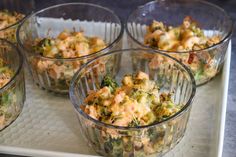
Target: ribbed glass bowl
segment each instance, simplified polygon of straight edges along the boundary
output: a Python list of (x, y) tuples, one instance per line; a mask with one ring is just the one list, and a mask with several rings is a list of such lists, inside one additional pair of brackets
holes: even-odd
[[(175, 146), (181, 140), (184, 135), (189, 117), (192, 103), (195, 93), (196, 87), (194, 79), (192, 74), (184, 65), (173, 58), (161, 53), (156, 52), (152, 50), (136, 49), (131, 49), (127, 50), (122, 50), (111, 52), (96, 58), (93, 60), (85, 64), (74, 76), (70, 87), (70, 98), (78, 117), (81, 132), (84, 136), (90, 146), (98, 153), (105, 156), (145, 156), (149, 155), (160, 156), (167, 152)], [(104, 76), (107, 74), (111, 75), (119, 84), (124, 75), (129, 74), (134, 74), (139, 71), (142, 71), (148, 74), (151, 80), (154, 80), (160, 88), (160, 92), (173, 92), (172, 100), (176, 104), (182, 104), (180, 111), (164, 120), (160, 122), (151, 124), (146, 126), (130, 127), (123, 127), (106, 124), (92, 118), (80, 108), (81, 104), (84, 104), (84, 100), (88, 94), (89, 91), (98, 89)], [(159, 66), (152, 66), (152, 58), (156, 58), (161, 57), (165, 59), (157, 65)], [(122, 55), (120, 63), (118, 61)]]
[[(174, 26), (178, 26), (182, 23), (183, 19), (187, 16), (191, 17), (199, 23), (200, 28), (204, 30), (204, 33), (208, 36), (221, 35), (221, 40), (219, 43), (205, 49), (194, 51), (178, 52), (158, 50), (158, 48), (154, 49), (160, 52), (167, 53), (183, 62), (187, 66), (191, 69), (194, 75), (197, 86), (205, 83), (212, 79), (220, 70), (223, 64), (225, 56), (226, 51), (232, 34), (233, 26), (233, 22), (225, 11), (217, 6), (206, 1), (192, 0), (159, 0), (157, 1), (153, 1), (139, 7), (130, 14), (127, 20), (125, 28), (128, 35), (128, 43), (131, 48), (141, 48), (139, 47), (152, 48), (144, 45), (144, 37), (146, 33), (146, 26), (150, 25), (154, 20), (160, 21), (167, 25)], [(194, 62), (189, 62), (191, 58)]]
[[(16, 31), (19, 24), (31, 13), (32, 13), (35, 8), (35, 4), (34, 0), (1, 0), (0, 3), (0, 11), (5, 10), (7, 10), (11, 12), (15, 12), (20, 13), (25, 15), (25, 17), (18, 21), (18, 22), (11, 25), (7, 27), (0, 29), (0, 38), (3, 38), (14, 43), (16, 43)], [(1, 25), (1, 21), (0, 23)]]
[[(19, 26), (17, 34), (17, 39), (20, 47), (25, 56), (31, 73), (34, 80), (36, 84), (45, 89), (49, 91), (53, 91), (55, 93), (64, 93), (68, 94), (69, 87), (70, 81), (75, 72), (85, 63), (93, 58), (97, 56), (105, 53), (112, 50), (119, 49), (123, 46), (121, 41), (124, 29), (120, 19), (110, 10), (101, 6), (96, 5), (87, 3), (66, 3), (64, 4), (56, 5), (39, 11), (33, 14), (29, 17)], [(76, 58), (60, 59), (44, 57), (40, 55), (34, 50), (32, 46), (36, 38), (55, 37), (61, 32), (65, 30), (65, 29), (71, 31), (78, 31), (83, 30), (86, 36), (94, 36), (99, 37), (104, 40), (107, 46), (103, 49), (92, 54)], [(52, 66), (59, 66), (68, 67), (70, 68), (65, 68), (64, 73), (60, 78), (54, 78), (50, 72), (52, 70)], [(38, 65), (47, 65), (42, 67)]]
[(3, 61), (3, 62), (7, 64), (7, 67), (11, 69), (13, 73), (13, 75), (9, 82), (2, 87), (0, 89), (0, 131), (12, 123), (18, 116), (21, 113), (25, 99), (25, 84), (24, 79), (23, 62), (23, 58), (19, 51), (14, 45), (9, 42), (5, 40), (0, 39), (0, 57)]

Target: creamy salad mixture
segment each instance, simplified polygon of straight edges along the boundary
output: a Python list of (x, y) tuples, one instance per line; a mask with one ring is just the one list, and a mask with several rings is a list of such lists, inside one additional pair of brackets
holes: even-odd
[[(1, 92), (0, 95), (0, 130), (4, 127), (6, 123), (11, 116), (11, 112), (10, 110), (12, 103), (13, 102), (15, 98), (14, 95), (11, 95), (10, 92), (6, 91), (7, 92)], [(4, 62), (3, 59), (0, 58), (0, 89), (6, 85), (11, 79), (13, 75), (13, 71), (6, 65), (8, 64)]]
[(10, 81), (11, 77), (12, 77), (13, 73), (10, 69), (6, 64), (7, 63), (4, 63), (3, 59), (0, 58), (0, 88), (1, 88)]
[(106, 46), (105, 42), (100, 38), (98, 37), (89, 37), (85, 36), (83, 31), (78, 32), (74, 31), (71, 31), (65, 30), (59, 34), (56, 38), (50, 38), (36, 39), (35, 44), (35, 48), (39, 54), (45, 57), (56, 58), (58, 59), (63, 58), (63, 59), (68, 58), (72, 58), (79, 57), (91, 54), (105, 48)]
[[(149, 75), (141, 71), (136, 74), (134, 75), (125, 75), (122, 81), (122, 85), (120, 86), (108, 75), (105, 76), (101, 84), (101, 89), (94, 91), (90, 91), (87, 97), (85, 98), (84, 103), (81, 107), (82, 110), (91, 117), (102, 122), (116, 126), (133, 127), (149, 125), (158, 122), (160, 122), (177, 113), (181, 109), (182, 105), (177, 105), (172, 102), (172, 93), (160, 93), (159, 89), (155, 81), (149, 79)], [(96, 127), (94, 127), (94, 137), (89, 137), (93, 139), (97, 139), (97, 144), (95, 141), (95, 145), (104, 149), (108, 156), (144, 156), (159, 152), (165, 149), (164, 146), (172, 141), (174, 132), (173, 131), (174, 121), (166, 124), (162, 124), (157, 127), (152, 127), (138, 131), (123, 131), (122, 133), (115, 129), (106, 128), (102, 128), (101, 133), (98, 133)], [(167, 135), (164, 134), (167, 129), (168, 131)], [(173, 128), (168, 130), (167, 127)]]
[[(150, 47), (170, 52), (177, 52), (168, 54), (176, 58), (184, 63), (191, 68), (195, 76), (195, 79), (200, 82), (205, 79), (213, 77), (217, 72), (217, 68), (215, 67), (214, 56), (210, 51), (196, 51), (198, 50), (202, 50), (214, 45), (220, 42), (221, 38), (219, 35), (211, 36), (207, 36), (205, 32), (199, 27), (197, 22), (190, 17), (188, 16), (184, 18), (183, 23), (179, 26), (174, 27), (166, 25), (162, 22), (154, 20), (147, 28), (147, 32), (144, 38), (144, 44)], [(188, 51), (193, 51), (189, 53), (182, 53)]]
[(145, 45), (160, 49), (161, 50), (176, 52), (180, 52), (205, 49), (209, 47), (220, 42), (221, 37), (219, 36), (215, 36), (209, 37), (205, 35), (203, 31), (198, 25), (191, 17), (188, 16), (184, 18), (183, 22), (180, 26), (174, 27), (165, 25), (163, 22), (155, 21), (155, 19), (151, 25), (147, 27), (147, 32), (144, 41)]
[(120, 126), (140, 126), (147, 125), (151, 124), (155, 122), (159, 122), (171, 116), (180, 110), (180, 105), (176, 105), (172, 102), (170, 93), (159, 93), (158, 87), (154, 81), (150, 80), (148, 74), (140, 71), (135, 76), (129, 75), (124, 76), (122, 82), (122, 86), (119, 87), (117, 83), (108, 76), (105, 77), (102, 83), (101, 89), (97, 91), (91, 91), (85, 100), (86, 105), (82, 106), (84, 111), (93, 118), (103, 122), (109, 124)]
[(16, 26), (15, 28), (11, 28), (3, 30), (2, 29), (6, 28), (16, 23), (26, 16), (20, 13), (15, 12), (11, 12), (7, 10), (0, 10), (0, 38), (4, 38), (9, 40), (10, 41), (16, 42)]
[(85, 56), (99, 51), (105, 48), (106, 46), (105, 42), (101, 38), (97, 37), (91, 37), (85, 36), (83, 31), (78, 32), (65, 30), (66, 31), (61, 32), (58, 36), (54, 38), (50, 38), (36, 39), (33, 47), (35, 52), (41, 56), (51, 58), (59, 60), (52, 60), (45, 58), (45, 59), (38, 57), (32, 57), (32, 63), (39, 75), (45, 80), (49, 79), (50, 85), (56, 89), (61, 90), (68, 90), (71, 78), (74, 74), (80, 67), (83, 63), (87, 62), (87, 59), (69, 60), (62, 60), (65, 59), (70, 59)]

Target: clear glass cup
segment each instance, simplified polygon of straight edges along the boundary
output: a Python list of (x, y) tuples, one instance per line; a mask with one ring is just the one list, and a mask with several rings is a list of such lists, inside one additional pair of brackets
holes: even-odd
[[(20, 26), (17, 33), (17, 39), (20, 47), (22, 51), (25, 55), (31, 73), (36, 84), (45, 89), (57, 93), (68, 93), (70, 81), (73, 75), (80, 67), (82, 65), (93, 58), (97, 56), (105, 53), (109, 51), (122, 48), (122, 37), (124, 29), (120, 19), (114, 13), (114, 12), (106, 8), (97, 5), (86, 3), (66, 3), (64, 4), (56, 5), (39, 11), (33, 14), (23, 22)], [(92, 54), (83, 56), (81, 57), (65, 59), (60, 59), (44, 57), (36, 53), (32, 46), (36, 38), (54, 37), (66, 29), (72, 31), (76, 30), (77, 31), (83, 30), (86, 36), (95, 36), (99, 37), (104, 40), (107, 46), (103, 49)], [(66, 69), (64, 77), (59, 78), (53, 78), (50, 72), (52, 65), (60, 66), (73, 67)], [(39, 64), (41, 65), (47, 64), (48, 66), (40, 69)]]
[(183, 62), (187, 66), (191, 69), (194, 75), (197, 85), (201, 85), (207, 82), (213, 78), (220, 70), (223, 64), (225, 56), (232, 33), (233, 27), (233, 22), (225, 11), (221, 8), (215, 5), (205, 1), (191, 0), (162, 0), (160, 1), (153, 1), (139, 7), (130, 14), (127, 20), (125, 28), (128, 35), (128, 43), (131, 48), (152, 48), (144, 45), (144, 37), (146, 33), (146, 26), (150, 25), (154, 20), (161, 21), (170, 26), (179, 26), (182, 22), (185, 17), (188, 16), (192, 17), (196, 21), (207, 36), (213, 36), (217, 35), (221, 36), (220, 42), (214, 45), (207, 48), (196, 51), (175, 52), (171, 51), (165, 51), (153, 48), (157, 51), (167, 53)]
[(12, 70), (13, 74), (9, 82), (2, 87), (0, 89), (0, 131), (13, 122), (18, 116), (21, 113), (25, 99), (25, 85), (24, 78), (23, 61), (23, 57), (18, 49), (11, 43), (5, 40), (0, 39), (0, 57), (10, 70)]
[[(16, 43), (16, 31), (18, 26), (28, 15), (32, 13), (35, 8), (35, 4), (34, 0), (1, 0), (0, 3), (0, 11), (7, 10), (11, 13), (14, 12), (20, 13), (24, 15), (24, 18), (23, 18), (15, 23), (11, 25), (0, 29), (0, 38), (1, 38), (5, 39), (14, 43)], [(1, 21), (0, 23), (1, 25)]]
[[(160, 156), (164, 154), (174, 147), (182, 138), (184, 135), (189, 117), (192, 103), (195, 94), (196, 86), (193, 75), (187, 67), (175, 59), (167, 55), (152, 50), (138, 49), (129, 49), (114, 51), (100, 56), (85, 64), (74, 76), (70, 88), (70, 98), (78, 117), (81, 132), (90, 146), (98, 153), (105, 156), (145, 156), (149, 155)], [(111, 75), (119, 84), (124, 75), (137, 73), (138, 71), (142, 71), (148, 74), (151, 80), (155, 80), (157, 84), (160, 88), (160, 92), (174, 92), (172, 98), (175, 104), (182, 104), (180, 111), (163, 121), (145, 126), (131, 127), (124, 127), (107, 124), (92, 118), (80, 108), (81, 104), (84, 104), (84, 100), (88, 94), (89, 91), (98, 89), (104, 76), (107, 74)], [(163, 61), (153, 67), (152, 58), (162, 57)], [(122, 55), (120, 63), (116, 61), (120, 59)]]

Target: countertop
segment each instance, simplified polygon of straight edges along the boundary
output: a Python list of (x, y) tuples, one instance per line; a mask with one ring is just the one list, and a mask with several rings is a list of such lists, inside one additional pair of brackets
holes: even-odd
[[(231, 58), (230, 79), (229, 84), (228, 99), (226, 121), (225, 135), (224, 140), (223, 157), (236, 157), (236, 122), (236, 67), (236, 33), (234, 33), (232, 39), (232, 54)], [(125, 20), (128, 14), (134, 9), (138, 6), (150, 1), (151, 0), (35, 0), (36, 8), (39, 9), (55, 4), (63, 3), (68, 2), (88, 2), (101, 5), (109, 8), (115, 11), (122, 19), (123, 20)], [(229, 14), (234, 21), (236, 20), (236, 0), (209, 0), (209, 2), (211, 2), (225, 9)], [(0, 154), (0, 157), (3, 156), (10, 156), (8, 155)], [(236, 25), (234, 25), (234, 30), (236, 27)], [(14, 157), (16, 156), (11, 156)]]

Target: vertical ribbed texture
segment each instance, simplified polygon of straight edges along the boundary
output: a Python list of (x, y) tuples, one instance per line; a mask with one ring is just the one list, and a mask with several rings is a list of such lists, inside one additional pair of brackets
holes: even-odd
[(14, 121), (18, 116), (21, 113), (25, 99), (25, 87), (24, 74), (23, 67), (17, 71), (20, 66), (22, 60), (20, 60), (19, 53), (18, 55), (16, 49), (7, 43), (2, 40), (0, 40), (0, 59), (2, 59), (4, 64), (10, 69), (15, 76), (13, 80), (12, 79), (3, 87), (1, 87), (0, 92), (0, 118), (4, 117), (1, 121), (0, 127), (0, 131)]
[[(225, 58), (225, 54), (228, 46), (229, 40), (228, 38), (227, 41), (210, 50), (204, 50), (200, 52), (199, 52), (194, 56), (196, 57), (200, 59), (201, 59), (203, 55), (208, 55), (208, 53), (211, 57), (211, 62), (205, 70), (205, 72), (199, 79), (197, 76), (195, 77), (197, 85), (200, 85), (205, 83), (212, 79), (221, 69), (222, 66)], [(146, 25), (142, 25), (133, 23), (128, 23), (128, 30), (130, 34), (135, 40), (139, 41), (140, 45), (136, 42), (130, 37), (128, 37), (128, 42), (130, 47), (133, 48), (142, 48), (144, 47), (140, 44), (144, 44), (144, 38), (146, 31)], [(168, 55), (173, 55), (174, 58), (176, 54), (176, 53), (170, 54), (172, 53), (168, 53)], [(191, 69), (191, 64), (184, 64), (187, 66)], [(209, 34), (209, 31), (207, 31), (207, 34)], [(179, 53), (180, 55), (182, 54), (180, 53)], [(198, 63), (201, 64), (201, 62)], [(193, 73), (195, 73), (194, 70)]]
[[(126, 27), (128, 34), (128, 40), (130, 48), (138, 48), (145, 47), (144, 38), (147, 32), (147, 28), (154, 20), (159, 21), (168, 26), (177, 27), (183, 23), (183, 19), (187, 16), (191, 17), (198, 25), (207, 37), (221, 36), (221, 41), (215, 46), (205, 50), (195, 52), (194, 59), (194, 63), (189, 64), (187, 61), (189, 57), (190, 53), (170, 52), (172, 53), (163, 52), (173, 56), (181, 59), (192, 71), (194, 75), (197, 85), (201, 85), (207, 82), (213, 78), (220, 70), (223, 64), (224, 58), (229, 41), (232, 34), (233, 27), (233, 22), (224, 10), (220, 8), (206, 2), (202, 1), (176, 0), (160, 0), (151, 2), (139, 7), (130, 14), (127, 20)], [(158, 51), (158, 47), (154, 49)], [(151, 49), (151, 47), (146, 47)]]
[[(44, 10), (33, 15), (25, 21), (19, 30), (19, 38), (23, 46), (22, 51), (25, 55), (27, 59), (28, 64), (30, 67), (34, 81), (41, 87), (49, 91), (57, 93), (63, 93), (68, 94), (69, 86), (71, 78), (80, 67), (87, 62), (97, 56), (106, 53), (110, 51), (115, 50), (122, 48), (121, 36), (123, 32), (123, 26), (120, 20), (117, 16), (107, 9), (99, 6), (89, 4), (77, 3), (73, 3), (69, 4), (63, 4), (53, 7)], [(45, 58), (36, 56), (37, 53), (33, 47), (35, 39), (49, 37), (55, 37), (64, 30), (75, 31), (84, 31), (85, 36), (92, 37), (98, 37), (102, 39), (106, 43), (107, 48), (92, 56), (83, 58), (84, 59), (79, 58), (71, 60), (65, 59), (52, 60)], [(50, 71), (54, 70), (51, 66), (53, 65), (60, 66), (65, 64), (65, 68), (64, 72), (65, 76), (61, 75), (57, 79)], [(40, 61), (42, 63), (39, 65), (49, 65), (42, 69), (37, 65)], [(78, 14), (73, 14), (79, 10), (81, 12)]]
[[(75, 83), (74, 91), (78, 107), (82, 104), (84, 99), (90, 90), (95, 90), (99, 88), (98, 86), (101, 82), (104, 75), (108, 73), (116, 80), (120, 83), (122, 77), (126, 74), (134, 74), (138, 71), (143, 71), (149, 74), (150, 78), (155, 80), (160, 88), (160, 92), (173, 92), (173, 101), (178, 105), (185, 105), (191, 96), (191, 92), (193, 87), (191, 79), (186, 70), (178, 63), (168, 57), (157, 54), (150, 53), (143, 50), (131, 50), (123, 53), (121, 58), (119, 53), (103, 57), (96, 61), (95, 61), (82, 70), (78, 79)], [(84, 117), (78, 112), (82, 134), (85, 134), (90, 145), (99, 153), (106, 156), (125, 156), (129, 157), (136, 156), (140, 156), (155, 155), (159, 156), (167, 152), (177, 144), (182, 138), (184, 134), (188, 120), (191, 104), (183, 113), (172, 119), (158, 125), (152, 126), (142, 129), (127, 130), (106, 128), (106, 126), (101, 126)], [(150, 66), (150, 63), (154, 57), (162, 57), (164, 58), (163, 62), (159, 62), (158, 66), (154, 68)], [(149, 139), (149, 145), (144, 144), (145, 139)], [(119, 60), (120, 60), (119, 64), (114, 64)], [(120, 70), (115, 70), (117, 66)], [(105, 69), (101, 68), (105, 66)]]
[[(28, 58), (29, 66), (31, 66), (31, 70), (33, 78), (38, 85), (43, 88), (56, 93), (67, 93), (69, 88), (69, 85), (70, 81), (66, 82), (62, 84), (59, 79), (55, 79), (50, 76), (50, 67), (44, 69), (44, 71), (39, 70), (36, 63), (39, 61), (44, 62), (51, 62), (51, 65), (56, 64), (57, 66), (58, 62), (59, 61), (52, 61), (44, 58), (34, 57), (32, 55), (32, 58)], [(114, 42), (115, 41), (119, 34), (121, 30), (121, 28), (118, 24), (110, 23), (98, 23), (90, 21), (91, 22), (85, 21), (86, 25), (93, 25), (93, 24), (100, 27), (100, 28), (104, 28), (104, 31), (100, 30), (93, 30), (95, 31), (99, 31), (104, 32), (104, 34), (100, 34), (102, 39), (104, 39), (108, 47), (112, 42)], [(84, 59), (77, 59), (68, 61), (64, 60), (65, 61), (60, 61), (60, 64), (65, 64), (73, 67), (73, 65), (78, 63), (79, 61), (80, 65), (82, 65), (100, 54), (106, 53), (113, 50), (120, 49), (122, 46), (122, 42), (117, 42), (110, 48), (92, 57), (88, 57)], [(76, 67), (76, 69), (72, 72), (70, 78), (71, 76), (71, 79), (74, 74), (79, 68), (80, 67)], [(92, 34), (89, 36), (93, 36)], [(119, 62), (119, 60), (116, 61)]]

